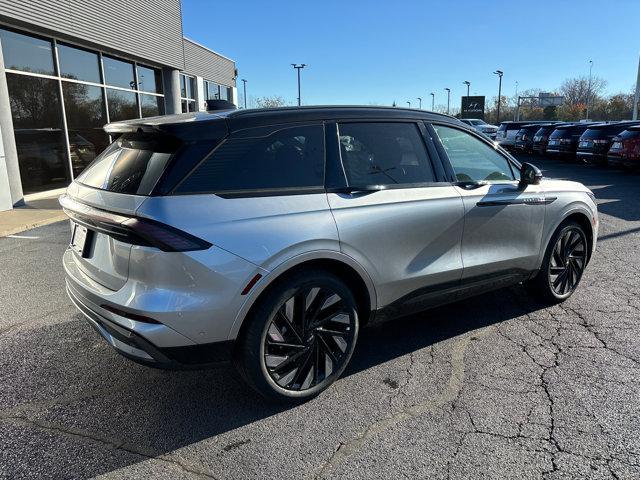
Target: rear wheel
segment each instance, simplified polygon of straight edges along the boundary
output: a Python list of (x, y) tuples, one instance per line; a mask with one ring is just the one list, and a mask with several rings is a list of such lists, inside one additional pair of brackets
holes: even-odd
[(548, 246), (540, 271), (528, 284), (534, 293), (544, 301), (551, 303), (559, 303), (570, 297), (578, 286), (587, 263), (588, 255), (588, 242), (583, 228), (577, 222), (568, 222), (560, 227), (553, 236)]
[(305, 400), (319, 394), (336, 380), (346, 368), (355, 347), (358, 333), (358, 319), (356, 303), (353, 294), (339, 278), (328, 272), (318, 270), (296, 273), (275, 285), (259, 300), (238, 343), (234, 362), (247, 383), (268, 399), (279, 401)]

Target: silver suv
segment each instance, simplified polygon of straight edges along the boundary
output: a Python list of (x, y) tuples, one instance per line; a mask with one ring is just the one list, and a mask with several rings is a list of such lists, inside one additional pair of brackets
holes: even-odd
[(483, 136), (451, 117), (409, 109), (368, 107), (305, 107), (184, 114), (114, 123), (105, 128), (117, 138), (70, 186), (60, 202), (71, 219), (71, 241), (63, 260), (69, 297), (93, 326), (118, 352), (140, 363), (161, 368), (199, 366), (232, 358), (247, 383), (269, 399), (295, 401), (317, 395), (341, 375), (354, 351), (360, 327), (376, 319), (396, 317), (522, 281), (547, 302), (559, 302), (572, 295), (595, 248), (598, 220), (593, 194), (580, 183), (545, 179), (533, 165), (521, 164)]

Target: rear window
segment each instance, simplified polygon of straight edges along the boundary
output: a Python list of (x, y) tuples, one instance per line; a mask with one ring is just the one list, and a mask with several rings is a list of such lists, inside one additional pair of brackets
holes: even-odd
[(79, 183), (102, 190), (120, 193), (142, 195), (149, 195), (153, 189), (169, 162), (182, 148), (181, 142), (173, 137), (150, 134), (134, 133), (122, 135), (92, 162), (77, 179)]
[(635, 129), (631, 130), (626, 130), (619, 135), (622, 139), (629, 139), (636, 138), (640, 137), (640, 129)]
[(604, 129), (597, 129), (589, 128), (583, 133), (581, 138), (588, 139), (595, 139), (605, 137), (606, 133)]
[(322, 125), (308, 125), (283, 128), (275, 131), (271, 128), (259, 128), (246, 135), (229, 138), (189, 176), (176, 188), (175, 193), (216, 193), (258, 190), (274, 190), (319, 187), (324, 187), (324, 130)]

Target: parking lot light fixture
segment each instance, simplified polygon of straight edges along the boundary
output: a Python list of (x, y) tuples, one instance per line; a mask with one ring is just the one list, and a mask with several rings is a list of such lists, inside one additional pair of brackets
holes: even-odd
[(291, 63), (292, 67), (297, 70), (297, 74), (298, 94), (298, 106), (301, 106), (301, 82), (300, 71), (308, 65), (304, 64), (299, 64)]
[(500, 115), (501, 93), (501, 88), (502, 78), (504, 73), (500, 70), (497, 70), (493, 72), (494, 74), (498, 75), (499, 79), (498, 101), (497, 102), (496, 123), (500, 123)]
[(417, 99), (419, 102), (419, 109), (422, 109), (421, 102), (422, 104), (422, 99), (421, 97), (417, 97)]
[(434, 111), (435, 110), (434, 106), (435, 108), (435, 95), (432, 91), (430, 94), (432, 97), (432, 109), (430, 110)]
[(592, 74), (593, 61), (589, 60), (590, 67), (589, 68), (589, 74), (586, 103), (586, 118), (588, 121), (589, 117), (589, 107), (591, 94)]
[(246, 79), (242, 79), (243, 85), (244, 105), (244, 109), (248, 108), (247, 107), (247, 102), (246, 85), (247, 81)]
[(406, 101), (407, 105), (408, 103), (408, 108), (411, 108), (411, 102), (410, 101)]
[(451, 92), (450, 88), (443, 89), (447, 91), (447, 114), (451, 113), (450, 112), (450, 92)]
[(465, 84), (467, 87), (467, 97), (469, 96), (470, 88), (471, 83), (468, 81), (464, 81), (463, 84)]

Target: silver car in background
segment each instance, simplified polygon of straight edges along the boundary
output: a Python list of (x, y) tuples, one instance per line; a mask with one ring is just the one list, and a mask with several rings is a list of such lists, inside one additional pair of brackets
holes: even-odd
[(574, 292), (595, 249), (598, 220), (593, 194), (580, 183), (545, 179), (534, 165), (520, 164), (502, 149), (452, 117), (417, 110), (373, 107), (306, 107), (197, 113), (132, 120), (105, 127), (117, 139), (70, 186), (60, 202), (71, 219), (71, 242), (63, 257), (68, 295), (94, 328), (121, 354), (146, 365), (163, 368), (202, 366), (231, 358), (248, 384), (270, 400), (300, 401), (318, 394), (338, 378), (348, 364), (362, 326), (375, 320), (394, 318), (522, 281), (545, 302), (562, 302)]
[(470, 126), (479, 132), (485, 135), (494, 141), (498, 130), (498, 126), (492, 125), (488, 123), (481, 119), (460, 119), (460, 121)]

